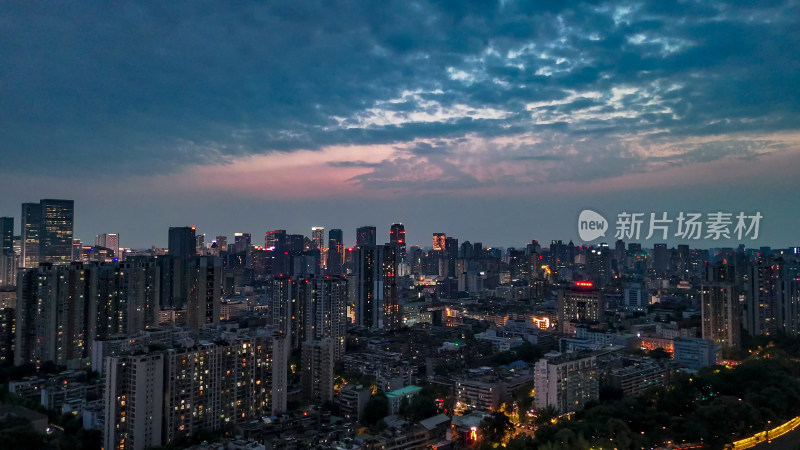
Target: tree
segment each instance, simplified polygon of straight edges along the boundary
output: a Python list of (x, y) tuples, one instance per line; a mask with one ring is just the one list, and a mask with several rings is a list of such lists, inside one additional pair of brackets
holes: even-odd
[(519, 346), (515, 350), (517, 358), (522, 360), (528, 363), (532, 363), (537, 361), (543, 357), (544, 351), (540, 347), (529, 342), (525, 341)]
[(481, 435), (483, 440), (493, 443), (502, 443), (507, 432), (513, 426), (507, 416), (501, 412), (495, 412), (481, 423)]
[(413, 422), (416, 422), (436, 415), (438, 412), (437, 408), (434, 402), (434, 398), (421, 394), (414, 397), (409, 404), (407, 417)]
[(373, 426), (377, 424), (377, 422), (381, 420), (388, 415), (389, 404), (386, 395), (379, 391), (376, 395), (371, 396), (365, 407), (363, 421), (362, 419), (362, 424), (366, 426)]

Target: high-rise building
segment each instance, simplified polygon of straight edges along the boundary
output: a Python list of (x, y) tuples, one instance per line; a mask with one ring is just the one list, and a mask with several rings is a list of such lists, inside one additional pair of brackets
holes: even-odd
[(187, 325), (196, 332), (208, 325), (219, 324), (222, 278), (222, 268), (221, 261), (214, 257), (204, 256), (190, 259), (186, 264), (187, 294), (186, 304), (187, 308)]
[(251, 233), (236, 232), (234, 235), (233, 253), (245, 253), (249, 252), (251, 244)]
[(432, 244), (432, 249), (435, 251), (445, 251), (446, 233), (433, 233)]
[(312, 227), (312, 249), (317, 249), (321, 251), (324, 249), (324, 241), (325, 231), (324, 227)]
[(599, 320), (601, 308), (600, 310), (601, 297), (600, 292), (594, 289), (594, 283), (590, 281), (576, 281), (573, 288), (563, 288), (558, 291), (558, 307), (557, 314), (559, 331), (563, 333), (569, 329), (569, 322), (573, 321), (582, 322), (595, 322)]
[(355, 324), (370, 329), (380, 328), (379, 313), (381, 307), (383, 292), (381, 282), (382, 254), (375, 245), (361, 245), (353, 248), (353, 271), (355, 282)]
[(372, 226), (363, 226), (356, 229), (356, 246), (376, 246), (376, 227)]
[(534, 402), (537, 409), (554, 408), (560, 413), (573, 412), (582, 409), (588, 402), (599, 399), (599, 379), (596, 356), (580, 357), (573, 354), (563, 354), (553, 353), (547, 355), (535, 363), (534, 388)]
[(751, 336), (768, 335), (773, 335), (780, 330), (779, 324), (781, 320), (779, 316), (780, 306), (782, 269), (783, 263), (768, 257), (757, 260), (750, 265), (746, 278), (744, 288), (745, 299), (742, 316), (744, 321), (743, 327)]
[(13, 251), (14, 231), (14, 221), (13, 217), (0, 217), (0, 255), (9, 251)]
[(271, 231), (267, 231), (265, 235), (265, 250), (276, 250), (283, 251), (286, 245), (286, 230), (273, 230)]
[(95, 309), (95, 284), (89, 271), (82, 263), (73, 263), (68, 266), (59, 266), (45, 262), (34, 269), (21, 270), (17, 288), (15, 355), (14, 365), (21, 365), (31, 363), (39, 367), (48, 360), (63, 366), (68, 361), (87, 357), (94, 337), (95, 318), (92, 313)]
[(120, 252), (119, 239), (119, 235), (114, 233), (104, 233), (96, 236), (95, 246), (102, 247), (109, 249), (113, 252), (114, 257), (121, 261), (122, 259)]
[(400, 264), (407, 262), (406, 233), (403, 223), (393, 223), (390, 228), (390, 244), (395, 247), (397, 259), (397, 263)]
[(40, 203), (23, 203), (21, 215), (21, 232), (22, 248), (21, 262), (23, 267), (28, 268), (35, 268), (40, 261), (39, 256), (40, 238), (42, 219)]
[(341, 275), (345, 273), (344, 266), (344, 261), (345, 251), (343, 239), (343, 234), (341, 229), (331, 229), (329, 232), (327, 264), (327, 273), (334, 275)]
[(169, 255), (173, 257), (187, 258), (196, 255), (196, 227), (190, 227), (170, 227), (169, 232), (168, 247)]
[(97, 296), (96, 305), (97, 316), (95, 333), (98, 338), (107, 339), (133, 334), (158, 325), (161, 293), (158, 288), (160, 269), (156, 262), (142, 257), (134, 257), (132, 261), (107, 263), (88, 267), (88, 274), (93, 284), (93, 289)]
[(169, 444), (182, 436), (188, 436), (200, 430), (215, 431), (227, 426), (249, 422), (285, 412), (287, 400), (287, 364), (289, 352), (285, 337), (273, 336), (254, 329), (249, 335), (230, 336), (220, 335), (212, 342), (201, 342), (191, 347), (175, 347), (143, 353), (123, 353), (105, 358), (104, 372), (106, 381), (104, 394), (105, 412), (104, 448), (121, 450), (142, 449)]
[(669, 251), (666, 243), (660, 243), (658, 244), (654, 244), (653, 255), (653, 267), (655, 271), (658, 276), (665, 276), (669, 267), (670, 257)]
[(702, 338), (713, 342), (723, 348), (739, 348), (740, 341), (741, 314), (738, 289), (734, 283), (715, 282), (701, 285), (701, 304)]
[(156, 353), (127, 356), (111, 356), (106, 359), (104, 369), (105, 377), (104, 401), (105, 409), (104, 432), (104, 448), (119, 450), (141, 450), (162, 445), (162, 427), (164, 407), (164, 353)]
[(205, 234), (200, 234), (196, 235), (196, 254), (201, 255), (202, 255), (206, 254), (205, 239)]
[(39, 203), (22, 203), (21, 226), (22, 236), (22, 262), (25, 268), (33, 268), (41, 262), (65, 265), (72, 261), (73, 226), (74, 220), (74, 201), (68, 200), (42, 199)]
[(382, 287), (381, 310), (379, 313), (379, 327), (384, 330), (391, 331), (396, 331), (402, 326), (402, 318), (399, 305), (399, 296), (397, 280), (398, 265), (396, 252), (398, 251), (398, 247), (388, 244), (383, 246), (382, 265), (381, 269), (382, 281)]
[(228, 248), (227, 247), (227, 236), (216, 236), (216, 241), (219, 252), (227, 252)]
[(302, 357), (301, 366), (303, 396), (307, 402), (319, 405), (333, 400), (334, 360), (334, 344), (330, 338), (324, 338), (320, 340), (311, 340), (303, 342), (301, 355)]
[(458, 253), (459, 247), (457, 238), (447, 237), (445, 240), (445, 249), (447, 264), (447, 276), (453, 277), (457, 277), (456, 270), (456, 262), (458, 258)]

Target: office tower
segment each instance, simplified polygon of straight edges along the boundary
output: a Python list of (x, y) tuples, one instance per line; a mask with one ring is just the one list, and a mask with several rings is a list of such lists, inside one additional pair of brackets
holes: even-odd
[(407, 260), (406, 237), (405, 239), (406, 232), (403, 223), (393, 223), (390, 228), (390, 244), (396, 248), (397, 263), (400, 264), (405, 263)]
[(397, 331), (402, 325), (402, 316), (399, 307), (399, 295), (397, 281), (398, 264), (396, 252), (399, 248), (388, 244), (382, 247), (382, 265), (381, 269), (382, 283), (382, 288), (381, 309), (379, 317), (379, 327), (384, 330), (391, 331)]
[(329, 232), (327, 266), (327, 273), (333, 275), (341, 275), (345, 273), (344, 266), (344, 258), (345, 252), (343, 240), (343, 234), (341, 229), (331, 229)]
[(618, 239), (615, 243), (614, 258), (615, 264), (615, 272), (620, 273), (624, 270), (626, 263), (626, 246), (624, 240)]
[(739, 302), (739, 290), (734, 283), (715, 282), (701, 285), (701, 305), (702, 339), (710, 340), (724, 348), (739, 348), (740, 342), (741, 312)]
[(187, 325), (196, 332), (208, 325), (214, 325), (219, 324), (222, 278), (222, 265), (219, 259), (207, 256), (190, 259), (186, 264), (187, 294)]
[(363, 226), (356, 229), (356, 246), (376, 246), (376, 227), (372, 226)]
[(24, 268), (35, 268), (39, 262), (39, 257), (40, 237), (42, 217), (41, 212), (41, 204), (37, 203), (23, 203), (21, 217), (22, 263)]
[(331, 338), (322, 338), (324, 339), (305, 341), (302, 346), (301, 359), (302, 389), (305, 401), (314, 404), (319, 405), (333, 400), (334, 358), (334, 346)]
[(119, 234), (105, 233), (96, 236), (96, 240), (95, 244), (97, 247), (101, 247), (109, 249), (113, 252), (114, 257), (121, 261), (122, 259), (119, 248)]
[(447, 276), (453, 277), (457, 276), (456, 271), (456, 261), (458, 258), (458, 251), (459, 247), (458, 243), (458, 239), (449, 237), (445, 238), (445, 249), (447, 261)]
[(525, 250), (518, 250), (513, 248), (508, 250), (509, 260), (509, 267), (510, 275), (512, 280), (521, 280), (529, 282), (531, 278), (530, 265)]
[(355, 285), (355, 317), (356, 325), (372, 329), (380, 328), (379, 315), (383, 293), (380, 282), (381, 278), (382, 259), (378, 247), (371, 245), (359, 245), (353, 251), (353, 258)]
[(196, 255), (196, 227), (185, 227), (169, 227), (168, 250), (170, 256), (184, 258), (191, 257)]
[(265, 235), (265, 249), (270, 250), (278, 250), (283, 251), (286, 245), (286, 230), (273, 230), (271, 231), (267, 231)]
[(73, 263), (69, 266), (59, 266), (45, 263), (34, 269), (21, 270), (17, 288), (16, 335), (15, 366), (31, 363), (39, 367), (48, 360), (63, 366), (68, 361), (87, 357), (94, 337), (94, 285), (90, 274), (82, 263)]
[(317, 249), (322, 251), (324, 247), (324, 239), (325, 231), (324, 227), (312, 227), (312, 249)]
[(42, 199), (40, 203), (41, 209), (41, 222), (39, 234), (39, 261), (61, 265), (65, 265), (71, 263), (72, 253), (73, 230), (74, 216), (74, 201), (68, 200)]
[(0, 287), (7, 287), (16, 286), (17, 274), (19, 266), (19, 256), (12, 250), (0, 253)]
[(432, 244), (432, 249), (435, 251), (445, 251), (446, 233), (433, 233)]
[(574, 261), (569, 261), (568, 246), (564, 244), (561, 240), (552, 240), (549, 250), (548, 265), (552, 272), (556, 272), (571, 265)]
[(602, 243), (588, 251), (587, 256), (587, 264), (590, 274), (590, 278), (600, 287), (604, 287), (610, 283), (612, 276), (612, 257), (610, 249), (606, 243)]
[(572, 288), (565, 288), (559, 289), (558, 294), (557, 314), (559, 331), (563, 333), (567, 332), (570, 328), (569, 324), (571, 321), (584, 322), (595, 322), (599, 320), (600, 316), (600, 309), (601, 297), (600, 292), (594, 289), (594, 284), (589, 281), (577, 281)]
[(669, 267), (669, 251), (666, 244), (662, 243), (663, 244), (654, 244), (653, 255), (654, 259), (653, 266), (657, 276), (663, 276), (667, 275), (667, 271)]
[(236, 232), (234, 235), (234, 242), (233, 249), (232, 253), (245, 253), (249, 252), (251, 244), (251, 234), (249, 233)]
[[(485, 253), (483, 247), (482, 242), (475, 242), (477, 243), (473, 243), (473, 253), (472, 251), (473, 258), (483, 258)], [(540, 251), (540, 248), (539, 250), (536, 251)], [(538, 242), (537, 245), (538, 247)]]
[(228, 248), (227, 247), (227, 236), (216, 236), (216, 241), (219, 252), (227, 252)]
[(628, 287), (623, 290), (624, 305), (630, 309), (639, 310), (645, 310), (649, 302), (647, 291), (642, 288), (642, 284), (639, 282), (631, 282)]
[(560, 413), (573, 412), (582, 409), (588, 402), (599, 399), (599, 377), (596, 356), (580, 357), (573, 354), (563, 354), (553, 353), (547, 355), (535, 363), (534, 374), (534, 403), (537, 409), (553, 408)]
[(162, 445), (162, 426), (164, 407), (164, 353), (156, 353), (130, 356), (111, 356), (106, 358), (104, 366), (105, 379), (104, 400), (105, 409), (104, 432), (104, 448), (120, 450), (141, 450)]
[(306, 237), (301, 234), (288, 234), (286, 240), (286, 250), (291, 256), (302, 254), (306, 249)]
[(200, 255), (204, 255), (206, 253), (205, 240), (205, 234), (200, 234), (196, 236), (196, 254)]
[(14, 221), (13, 217), (0, 217), (0, 254), (7, 253), (5, 252), (13, 251), (14, 231)]

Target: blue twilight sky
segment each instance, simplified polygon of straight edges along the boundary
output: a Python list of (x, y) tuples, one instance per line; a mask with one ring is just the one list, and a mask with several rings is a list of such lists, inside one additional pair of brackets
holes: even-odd
[[(798, 246), (800, 151), (800, 1), (586, 1), (405, 1), (131, 2), (0, 2), (0, 215), (19, 216), (21, 202), (50, 198), (76, 199), (76, 236), (90, 242), (101, 232), (119, 232), (123, 246), (166, 245), (167, 227), (191, 224), (210, 236), (246, 231), (259, 243), (268, 228), (308, 234), (312, 225), (344, 229), (346, 242), (352, 242), (356, 225), (375, 225), (387, 240), (391, 222), (405, 222), (410, 244), (430, 245), (431, 232), (443, 231), (464, 240), (502, 246), (578, 238), (576, 219), (582, 208), (594, 208), (612, 218), (619, 212), (762, 212), (760, 238), (745, 245)], [(670, 244), (736, 246), (738, 241), (682, 241), (671, 237)]]

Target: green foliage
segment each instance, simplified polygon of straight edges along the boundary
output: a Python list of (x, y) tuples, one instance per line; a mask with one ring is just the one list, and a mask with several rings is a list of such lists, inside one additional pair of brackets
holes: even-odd
[(379, 391), (376, 395), (371, 396), (365, 407), (363, 421), (362, 419), (362, 424), (366, 426), (374, 426), (385, 417), (388, 415), (389, 403), (385, 394)]
[(704, 369), (694, 375), (680, 375), (669, 387), (652, 389), (637, 397), (618, 397), (605, 394), (603, 400), (575, 414), (572, 420), (561, 420), (555, 425), (546, 424), (548, 414), (540, 413), (539, 421), (544, 423), (536, 432), (536, 443), (542, 448), (578, 448), (585, 442), (589, 447), (644, 448), (663, 446), (666, 441), (703, 443), (706, 448), (722, 448), (725, 444), (765, 429), (769, 420), (776, 424), (800, 414), (800, 364), (788, 358), (781, 359), (769, 358), (749, 360), (731, 369), (717, 367)]
[(498, 443), (502, 441), (506, 434), (513, 426), (507, 416), (501, 412), (495, 412), (481, 423), (481, 437), (484, 442)]
[(672, 357), (669, 352), (668, 352), (663, 348), (658, 348), (654, 349), (647, 352), (647, 356), (659, 360), (667, 359), (671, 359)]

